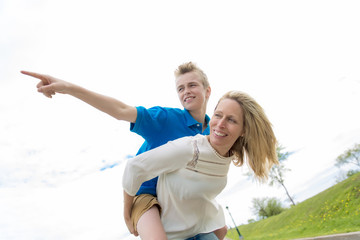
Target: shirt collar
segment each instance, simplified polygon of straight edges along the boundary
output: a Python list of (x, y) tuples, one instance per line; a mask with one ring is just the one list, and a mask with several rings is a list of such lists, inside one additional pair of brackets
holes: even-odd
[[(188, 111), (187, 109), (184, 109), (186, 122), (187, 126), (189, 126), (189, 127), (194, 125), (201, 124), (203, 123), (200, 123), (194, 119)], [(209, 124), (210, 118), (206, 113), (205, 118), (205, 122), (206, 122), (208, 126)]]

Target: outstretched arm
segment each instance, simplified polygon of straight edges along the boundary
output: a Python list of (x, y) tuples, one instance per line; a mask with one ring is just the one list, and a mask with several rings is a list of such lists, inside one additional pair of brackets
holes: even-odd
[(50, 98), (57, 93), (67, 94), (77, 98), (94, 107), (101, 111), (106, 113), (119, 120), (122, 120), (130, 122), (135, 122), (137, 115), (137, 111), (135, 107), (126, 104), (120, 101), (110, 97), (96, 93), (79, 86), (63, 80), (55, 78), (51, 76), (27, 71), (20, 71), (24, 74), (38, 79), (41, 81), (37, 84), (38, 92), (43, 93), (45, 96)]

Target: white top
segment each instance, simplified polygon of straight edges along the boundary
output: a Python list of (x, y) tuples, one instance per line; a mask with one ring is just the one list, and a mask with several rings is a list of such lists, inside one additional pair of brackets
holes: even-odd
[(214, 150), (208, 141), (207, 137), (200, 134), (192, 137), (185, 137), (169, 142), (166, 144), (141, 154), (129, 160), (124, 171), (123, 180), (123, 188), (129, 195), (134, 196), (143, 182), (159, 175), (157, 186), (157, 197), (162, 209), (161, 219), (165, 230), (169, 239), (183, 239), (194, 236), (199, 233), (204, 233), (211, 232), (226, 225), (222, 207), (216, 202), (215, 197), (225, 188), (227, 181), (227, 175), (232, 157), (222, 157)]

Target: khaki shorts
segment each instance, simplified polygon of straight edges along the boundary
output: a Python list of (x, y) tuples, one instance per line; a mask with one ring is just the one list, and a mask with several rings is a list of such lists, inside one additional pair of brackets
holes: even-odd
[(155, 196), (148, 194), (141, 194), (137, 196), (136, 195), (133, 201), (133, 204), (131, 212), (131, 220), (134, 228), (137, 232), (137, 225), (138, 221), (142, 215), (152, 207), (157, 206), (159, 210), (159, 211), (161, 215), (161, 209), (160, 205)]

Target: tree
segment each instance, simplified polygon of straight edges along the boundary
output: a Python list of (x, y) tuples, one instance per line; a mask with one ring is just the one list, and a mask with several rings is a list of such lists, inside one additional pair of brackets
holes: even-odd
[(338, 167), (349, 164), (353, 164), (357, 166), (358, 167), (360, 167), (360, 144), (355, 144), (354, 147), (347, 150), (336, 158), (336, 164), (334, 164)]
[(279, 199), (273, 198), (268, 199), (266, 209), (266, 210), (268, 217), (277, 215), (281, 213), (284, 209), (282, 206), (282, 204)]
[(253, 207), (252, 205), (252, 210), (255, 215), (262, 219), (277, 215), (281, 213), (284, 209), (281, 203), (278, 199), (274, 198), (254, 198), (252, 201)]
[(295, 203), (293, 199), (290, 195), (284, 183), (285, 182), (284, 175), (286, 171), (290, 171), (290, 169), (286, 168), (284, 164), (284, 163), (293, 152), (281, 152), (285, 149), (280, 144), (277, 148), (277, 152), (279, 163), (278, 165), (274, 165), (271, 169), (270, 171), (269, 178), (270, 178), (269, 185), (272, 186), (276, 183), (284, 188), (287, 195), (292, 204), (295, 206)]
[[(284, 164), (284, 163), (293, 152), (282, 152), (284, 149), (284, 147), (280, 145), (276, 149), (279, 162), (279, 164), (272, 167), (269, 174), (269, 185), (272, 186), (276, 183), (277, 184), (285, 189), (286, 194), (290, 202), (295, 206), (295, 203), (293, 199), (290, 195), (284, 183), (285, 181), (284, 177), (285, 173), (286, 172), (291, 170), (287, 168), (286, 168)], [(252, 172), (248, 172), (244, 175), (246, 175), (249, 177), (253, 176), (255, 174)]]
[(359, 172), (358, 170), (349, 170), (346, 175), (348, 176), (346, 177), (350, 177), (355, 174)]
[(266, 198), (253, 198), (252, 201), (252, 205), (253, 203), (252, 209), (253, 213), (259, 217), (259, 218), (263, 219), (267, 217), (266, 210), (265, 212), (266, 206), (265, 201), (266, 203)]

